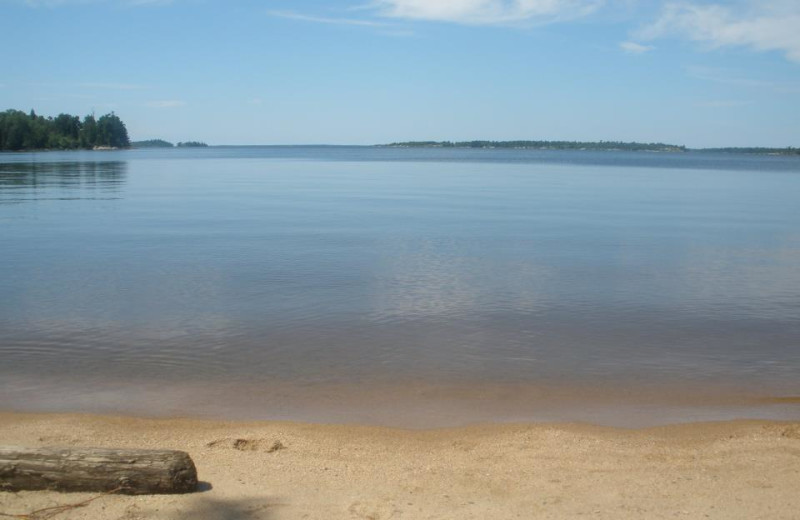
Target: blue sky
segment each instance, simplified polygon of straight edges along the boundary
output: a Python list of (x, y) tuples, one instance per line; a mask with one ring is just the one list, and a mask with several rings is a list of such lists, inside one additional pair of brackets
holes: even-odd
[(406, 140), (537, 139), (659, 141), (693, 146), (800, 146), (800, 0), (661, 1), (657, 0), (345, 0), (334, 2), (287, 0), (0, 0), (0, 43), (5, 51), (0, 77), (0, 109), (15, 108), (47, 115), (116, 112), (126, 123), (132, 139), (202, 140), (212, 144), (370, 144)]

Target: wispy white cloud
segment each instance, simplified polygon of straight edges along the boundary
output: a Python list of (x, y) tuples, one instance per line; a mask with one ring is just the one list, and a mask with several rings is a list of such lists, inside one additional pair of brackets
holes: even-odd
[(156, 101), (150, 101), (144, 104), (146, 107), (155, 108), (172, 108), (184, 106), (186, 105), (186, 102), (181, 100), (160, 100)]
[(654, 47), (649, 45), (645, 45), (630, 41), (624, 41), (619, 44), (619, 47), (625, 52), (630, 54), (634, 54), (638, 55), (643, 54), (654, 49)]
[(353, 18), (327, 17), (314, 16), (290, 11), (269, 11), (268, 13), (270, 16), (306, 22), (341, 25), (349, 25), (371, 27), (387, 27), (389, 24), (383, 22)]
[(774, 51), (783, 52), (789, 60), (800, 62), (800, 2), (793, 0), (761, 0), (729, 5), (682, 2), (666, 4), (657, 20), (639, 30), (637, 34), (639, 40), (650, 40), (671, 36), (683, 37), (706, 45), (713, 49), (732, 46), (745, 47), (758, 51)]
[(472, 25), (497, 25), (545, 23), (585, 16), (596, 11), (606, 0), (375, 0), (371, 5), (380, 16), (391, 18), (448, 22)]

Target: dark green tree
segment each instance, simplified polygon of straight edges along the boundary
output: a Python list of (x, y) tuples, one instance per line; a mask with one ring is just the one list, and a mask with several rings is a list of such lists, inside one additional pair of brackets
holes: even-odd
[(80, 146), (83, 148), (90, 148), (95, 146), (97, 138), (97, 123), (94, 114), (85, 116), (80, 133)]
[(60, 135), (77, 141), (79, 138), (79, 134), (81, 126), (80, 119), (76, 116), (62, 113), (55, 118), (53, 122), (56, 132)]
[(3, 120), (2, 141), (0, 141), (0, 148), (13, 151), (20, 150), (24, 148), (30, 132), (29, 118), (25, 113), (17, 110), (8, 110), (3, 115)]
[(97, 121), (97, 135), (95, 145), (100, 146), (107, 146), (119, 148), (126, 148), (130, 146), (130, 142), (126, 127), (119, 117), (113, 112), (100, 117)]

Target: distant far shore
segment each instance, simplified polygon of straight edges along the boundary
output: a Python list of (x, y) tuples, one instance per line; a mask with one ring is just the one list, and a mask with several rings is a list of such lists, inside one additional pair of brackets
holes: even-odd
[[(205, 142), (193, 140), (175, 144), (160, 138), (131, 141), (124, 122), (113, 112), (95, 119), (94, 112), (82, 118), (63, 113), (55, 117), (38, 115), (33, 109), (28, 113), (19, 110), (10, 109), (0, 112), (0, 151), (24, 152), (58, 150), (110, 150), (134, 148), (204, 148), (209, 146)], [(446, 148), (605, 151), (682, 152), (692, 151), (780, 155), (800, 155), (800, 147), (723, 147), (690, 149), (685, 146), (658, 142), (588, 141), (542, 140), (482, 140), (460, 141), (429, 141), (405, 141), (374, 145), (378, 147), (409, 148)]]
[(691, 148), (683, 146), (663, 144), (596, 142), (527, 142), (523, 145), (518, 142), (490, 141), (468, 142), (403, 142), (371, 145), (323, 144), (281, 144), (209, 145), (203, 142), (194, 141), (174, 143), (158, 139), (131, 142), (130, 146), (95, 146), (83, 149), (59, 147), (47, 148), (27, 148), (12, 150), (0, 150), (0, 153), (7, 152), (23, 153), (28, 152), (73, 151), (98, 151), (144, 149), (207, 148), (315, 148), (346, 148), (350, 147), (367, 148), (422, 149), (508, 150), (598, 152), (640, 152), (676, 154), (689, 153), (706, 153), (783, 156), (800, 156), (800, 148), (790, 147), (783, 148), (753, 147)]
[[(394, 148), (467, 149), (492, 149), (558, 151), (605, 151), (616, 152), (625, 151), (675, 153), (696, 152), (742, 154), (779, 155), (800, 155), (800, 148), (790, 147), (783, 148), (765, 147), (741, 147), (691, 148), (681, 145), (658, 143), (650, 143), (602, 141), (591, 142), (553, 141), (468, 141), (462, 142), (440, 141), (409, 141), (370, 145), (329, 145), (325, 144), (311, 145), (305, 144), (283, 145), (222, 145), (226, 147), (247, 146), (257, 147), (261, 146), (268, 147), (317, 147), (358, 146), (384, 148)], [(173, 144), (165, 140), (156, 139), (152, 140), (132, 142), (132, 148), (208, 147), (205, 143), (192, 142)]]
[(681, 152), (686, 151), (686, 146), (661, 143), (649, 143), (606, 141), (589, 142), (573, 141), (540, 141), (524, 140), (502, 141), (477, 140), (460, 142), (444, 141), (412, 141), (391, 143), (381, 146), (408, 148), (464, 148), (515, 149), (560, 150), (566, 150), (633, 151)]
[(688, 148), (682, 145), (659, 143), (623, 142), (615, 141), (592, 141), (588, 142), (574, 141), (528, 141), (524, 140), (502, 141), (477, 140), (456, 142), (450, 141), (412, 141), (400, 142), (378, 145), (383, 147), (404, 148), (458, 148), (481, 149), (548, 150), (603, 151), (633, 151), (656, 152), (687, 152), (691, 151), (704, 152), (786, 155), (800, 155), (800, 148), (790, 147), (781, 148), (765, 147), (729, 147), (707, 148)]

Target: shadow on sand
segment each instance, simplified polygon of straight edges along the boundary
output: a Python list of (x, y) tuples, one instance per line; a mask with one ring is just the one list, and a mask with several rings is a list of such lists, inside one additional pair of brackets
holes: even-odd
[(282, 504), (274, 497), (266, 497), (242, 499), (215, 499), (204, 497), (185, 508), (161, 517), (170, 520), (272, 520), (277, 518), (277, 510)]

